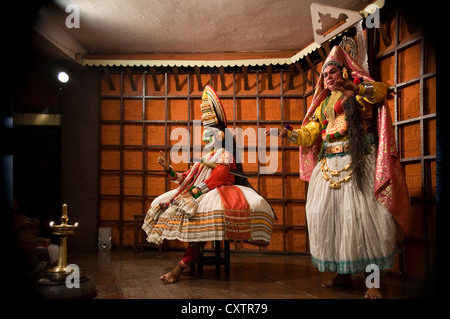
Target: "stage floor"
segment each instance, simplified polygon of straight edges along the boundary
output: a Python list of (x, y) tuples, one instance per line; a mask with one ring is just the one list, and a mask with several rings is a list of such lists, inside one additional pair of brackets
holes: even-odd
[[(222, 268), (220, 275), (216, 274), (215, 266), (204, 266), (203, 275), (199, 275), (188, 268), (183, 273), (177, 283), (165, 285), (160, 280), (161, 275), (171, 270), (182, 256), (183, 251), (159, 251), (148, 249), (135, 253), (133, 249), (119, 248), (109, 251), (97, 251), (69, 254), (68, 262), (79, 266), (96, 286), (98, 299), (284, 299), (363, 299), (366, 290), (364, 274), (353, 274), (354, 289), (334, 288), (323, 288), (319, 285), (335, 276), (331, 273), (321, 273), (312, 265), (310, 256), (300, 255), (282, 255), (231, 253), (231, 267), (230, 276), (225, 276)], [(385, 299), (397, 299), (424, 298), (423, 282), (397, 273), (382, 271), (380, 278), (381, 289)]]

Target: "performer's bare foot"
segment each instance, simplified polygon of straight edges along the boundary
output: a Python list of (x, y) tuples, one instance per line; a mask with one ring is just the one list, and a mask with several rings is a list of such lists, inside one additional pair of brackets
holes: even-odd
[(368, 289), (366, 293), (364, 298), (367, 299), (382, 299), (382, 295), (380, 289), (376, 288), (368, 288)]
[(326, 288), (342, 287), (343, 288), (352, 288), (353, 286), (353, 282), (350, 274), (337, 274), (333, 279), (325, 283), (321, 283), (321, 287)]
[(161, 276), (160, 278), (164, 284), (169, 284), (177, 282), (183, 270), (182, 268), (181, 268), (177, 265), (169, 272)]

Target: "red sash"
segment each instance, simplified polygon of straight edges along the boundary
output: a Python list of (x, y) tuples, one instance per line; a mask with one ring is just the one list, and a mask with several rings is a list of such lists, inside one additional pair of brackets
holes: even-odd
[(224, 186), (217, 188), (221, 198), (224, 209), (225, 225), (225, 239), (235, 241), (246, 241), (251, 239), (250, 210), (249, 205), (240, 188), (234, 185), (229, 186)]

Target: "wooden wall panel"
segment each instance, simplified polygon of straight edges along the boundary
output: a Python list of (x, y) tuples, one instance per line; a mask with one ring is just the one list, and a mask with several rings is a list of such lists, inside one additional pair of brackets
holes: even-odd
[(420, 83), (416, 83), (405, 87), (398, 90), (398, 121), (405, 120), (420, 117)]
[(139, 198), (126, 198), (124, 199), (123, 208), (123, 219), (126, 221), (133, 221), (134, 219), (133, 215), (140, 211), (144, 210), (142, 202)]
[(286, 216), (285, 221), (287, 225), (306, 226), (306, 217), (305, 204), (303, 203), (288, 203), (286, 206)]
[(164, 121), (165, 119), (165, 100), (163, 99), (146, 99), (145, 102), (145, 120), (154, 121)]
[(155, 124), (157, 125), (146, 125), (145, 128), (145, 145), (165, 145), (165, 135), (166, 131), (164, 126), (163, 125), (159, 125)]
[(120, 187), (121, 189), (120, 180), (120, 176), (116, 174), (102, 174), (100, 180), (100, 190), (102, 195), (120, 195)]
[(289, 229), (286, 234), (287, 240), (286, 239), (287, 245), (286, 250), (289, 251), (306, 251), (307, 249), (306, 233), (304, 231), (295, 229)]
[(402, 163), (411, 200), (412, 208), (411, 228), (402, 248), (403, 271), (416, 275), (424, 275), (435, 262), (432, 253), (436, 238), (435, 223), (436, 167), (436, 48), (428, 40), (417, 25), (407, 23), (407, 17), (400, 11), (395, 11), (382, 22), (383, 30), (375, 30), (376, 49), (375, 56), (375, 74), (382, 81), (389, 85), (389, 91), (388, 102), (397, 140), (397, 144)]
[(285, 179), (285, 188), (286, 190), (285, 194), (285, 198), (290, 199), (306, 199), (306, 183), (299, 179), (297, 175), (292, 175), (294, 176), (286, 176)]
[(115, 124), (105, 124), (101, 126), (101, 139), (100, 141), (102, 145), (120, 145), (120, 126)]
[(421, 63), (417, 63), (420, 61), (421, 49), (421, 45), (422, 44), (418, 43), (413, 45), (406, 50), (399, 51), (398, 56), (398, 83), (405, 82), (411, 80), (420, 76), (420, 71)]
[(305, 113), (304, 111), (303, 113), (303, 100), (298, 98), (284, 98), (283, 101), (283, 118), (286, 122), (293, 121), (302, 121), (304, 117)]
[(188, 117), (188, 108), (187, 101), (183, 99), (171, 99), (169, 100), (168, 101), (167, 110), (168, 110), (167, 114), (167, 118), (168, 120), (177, 121), (186, 121)]
[(102, 159), (103, 159), (101, 163), (101, 169), (104, 170), (116, 170), (116, 171), (120, 170), (120, 151), (116, 149), (102, 149), (101, 154)]
[(136, 145), (142, 145), (143, 138), (142, 131), (142, 126), (138, 124), (124, 124), (123, 127), (123, 141), (124, 145), (129, 145), (127, 146)]
[(120, 215), (120, 205), (119, 200), (115, 199), (103, 199), (101, 200), (100, 201), (100, 219), (103, 220), (118, 220)]
[(142, 100), (134, 99), (124, 99), (124, 103), (123, 101), (124, 107), (124, 120), (127, 121), (138, 121), (143, 119), (142, 104)]
[(102, 99), (101, 102), (101, 116), (102, 120), (116, 120), (116, 121), (120, 120), (120, 100), (116, 99)]
[(135, 174), (125, 173), (123, 176), (122, 185), (123, 195), (126, 196), (130, 195), (133, 196), (143, 196), (142, 189), (142, 185), (143, 181), (141, 175)]

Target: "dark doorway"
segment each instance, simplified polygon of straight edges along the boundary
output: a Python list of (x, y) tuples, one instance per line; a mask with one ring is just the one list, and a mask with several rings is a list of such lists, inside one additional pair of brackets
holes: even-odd
[(59, 223), (61, 200), (61, 126), (14, 126), (13, 131), (14, 140), (13, 147), (13, 187), (14, 195), (19, 205), (19, 210), (24, 213), (33, 218), (38, 218), (40, 221), (41, 236), (47, 237), (51, 234), (49, 223), (52, 220)]

